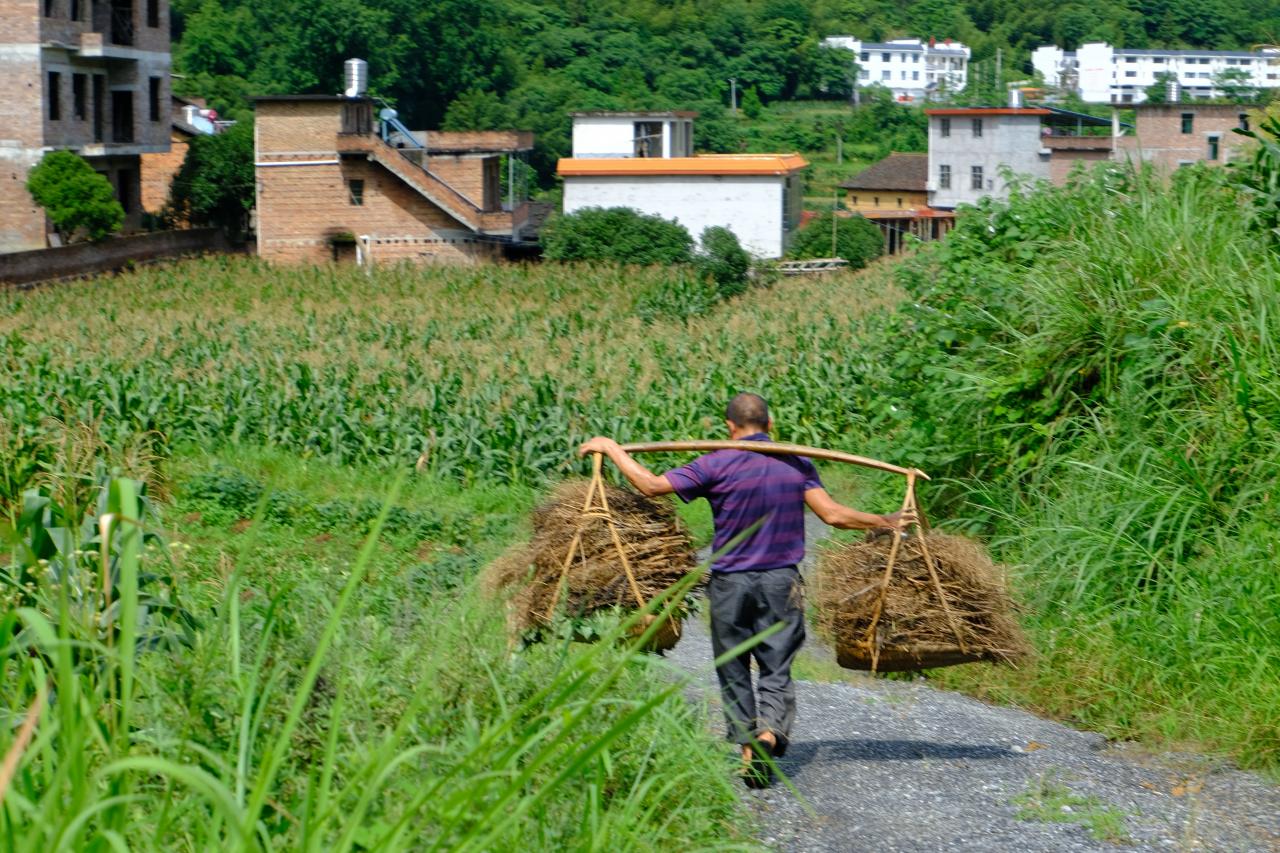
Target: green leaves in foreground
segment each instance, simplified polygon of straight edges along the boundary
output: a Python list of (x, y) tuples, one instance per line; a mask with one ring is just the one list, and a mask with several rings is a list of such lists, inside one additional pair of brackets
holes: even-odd
[[(458, 601), (422, 602), (422, 621), (387, 640), (408, 645), (383, 674), (353, 666), (382, 650), (361, 630), (376, 613), (361, 604), (371, 591), (369, 575), (396, 486), (332, 602), (308, 602), (306, 582), (264, 600), (251, 585), (245, 559), (256, 550), (250, 534), (220, 595), (220, 603), (193, 648), (136, 655), (137, 579), (143, 573), (137, 501), (129, 480), (111, 483), (109, 546), (118, 548), (124, 626), (110, 647), (26, 608), (1, 618), (4, 710), (15, 720), (42, 694), (50, 699), (0, 808), (0, 844), (14, 851), (120, 849), (487, 850), (502, 848), (651, 849), (665, 845), (721, 847), (737, 839), (728, 755), (711, 748), (700, 720), (679, 695), (677, 679), (656, 679), (651, 662), (619, 644), (632, 623), (617, 624), (604, 641), (588, 647), (544, 646), (510, 657), (500, 612), (467, 596)], [(217, 685), (225, 703), (174, 708), (181, 681), (169, 673), (190, 667), (202, 673), (198, 684)], [(325, 618), (312, 627), (309, 658), (288, 660), (294, 615), (324, 603)], [(216, 714), (233, 708), (222, 738), (201, 733), (200, 714)], [(371, 716), (369, 710), (389, 688), (403, 699), (393, 713)], [(75, 650), (94, 647), (96, 666), (77, 663)], [(671, 606), (686, 590), (678, 587), (653, 607)]]

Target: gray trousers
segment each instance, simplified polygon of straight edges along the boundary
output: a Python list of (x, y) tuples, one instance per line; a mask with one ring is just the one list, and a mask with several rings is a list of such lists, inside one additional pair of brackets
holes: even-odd
[[(780, 622), (784, 627), (748, 651), (723, 663), (717, 670), (729, 739), (742, 745), (766, 730), (774, 733), (785, 747), (795, 716), (795, 688), (791, 676), (791, 665), (805, 638), (804, 610), (802, 580), (796, 567), (767, 570), (712, 573), (708, 589), (710, 607), (712, 647), (716, 657)], [(751, 668), (753, 658), (760, 673), (753, 691)]]

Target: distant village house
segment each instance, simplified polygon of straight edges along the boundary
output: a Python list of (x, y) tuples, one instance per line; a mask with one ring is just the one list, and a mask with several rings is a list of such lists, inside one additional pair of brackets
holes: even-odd
[(563, 208), (565, 214), (592, 207), (625, 207), (680, 222), (696, 240), (707, 227), (721, 226), (733, 231), (745, 249), (759, 258), (781, 258), (800, 220), (803, 201), (802, 174), (808, 163), (797, 154), (693, 154), (693, 112), (586, 112), (573, 114), (573, 157), (560, 159), (557, 170), (564, 183)]

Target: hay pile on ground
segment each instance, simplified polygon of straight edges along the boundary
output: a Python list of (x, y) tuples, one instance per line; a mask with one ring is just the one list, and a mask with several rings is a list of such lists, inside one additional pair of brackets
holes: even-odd
[[(561, 591), (557, 594), (566, 555), (583, 519), (582, 509), (590, 482), (570, 481), (560, 485), (532, 514), (532, 537), (528, 543), (514, 547), (485, 570), (481, 583), (488, 592), (509, 596), (509, 620), (513, 633), (520, 634), (548, 625), (556, 611), (572, 616), (585, 616), (605, 608), (639, 609), (604, 518), (589, 518), (582, 528), (581, 548), (569, 568)], [(696, 566), (696, 559), (691, 539), (668, 502), (656, 500), (606, 484), (606, 495), (613, 520), (646, 603), (673, 585)]]
[(870, 643), (865, 643), (878, 600), (893, 536), (884, 534), (823, 552), (819, 559), (815, 585), (820, 627), (836, 647), (841, 666), (871, 670), (874, 647), (877, 671), (913, 670), (981, 660), (1013, 664), (1030, 650), (1015, 619), (1004, 568), (994, 564), (982, 546), (964, 537), (931, 532), (924, 537), (966, 651), (962, 651), (936, 591), (923, 558), (918, 536), (908, 536), (901, 543), (882, 610)]

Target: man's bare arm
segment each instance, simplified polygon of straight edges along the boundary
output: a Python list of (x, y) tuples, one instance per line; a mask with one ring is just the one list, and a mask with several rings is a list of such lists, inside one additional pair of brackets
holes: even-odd
[(633, 486), (644, 495), (654, 497), (674, 492), (674, 487), (665, 475), (655, 475), (624, 451), (616, 441), (607, 437), (597, 436), (582, 444), (579, 449), (579, 455), (584, 456), (590, 453), (602, 453), (610, 459)]
[(914, 516), (906, 517), (900, 512), (884, 515), (863, 512), (846, 506), (835, 501), (824, 488), (807, 489), (804, 494), (806, 504), (824, 523), (840, 529), (861, 529), (900, 528), (914, 521)]

